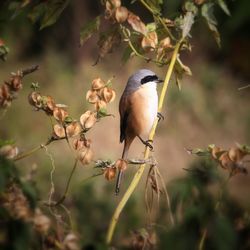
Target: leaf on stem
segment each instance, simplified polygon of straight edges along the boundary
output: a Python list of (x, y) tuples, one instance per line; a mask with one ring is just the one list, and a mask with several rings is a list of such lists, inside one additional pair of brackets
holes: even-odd
[(184, 38), (188, 36), (192, 26), (194, 22), (194, 16), (193, 12), (188, 11), (185, 15), (183, 19), (183, 22), (181, 26), (182, 32), (182, 38)]
[[(100, 34), (100, 37), (98, 42), (99, 50), (99, 58), (97, 59), (104, 58), (105, 55), (112, 52), (114, 48), (120, 44), (121, 40), (121, 36), (118, 30), (116, 29), (106, 32)], [(98, 59), (97, 62), (98, 64)]]
[(176, 79), (176, 84), (178, 87), (180, 91), (181, 89), (181, 81), (183, 77), (184, 73), (185, 74), (189, 76), (193, 75), (192, 74), (192, 73), (189, 67), (183, 64), (179, 57), (177, 57), (177, 58), (174, 70)]
[(213, 13), (213, 8), (214, 4), (212, 3), (207, 3), (203, 5), (202, 4), (201, 13), (201, 14), (205, 19), (209, 28), (213, 35), (215, 39), (217, 44), (219, 47), (221, 46), (221, 42), (220, 35), (217, 29), (217, 21)]
[(146, 25), (141, 21), (140, 17), (136, 15), (131, 12), (130, 12), (127, 20), (128, 22), (136, 32), (138, 32), (144, 35), (146, 35), (147, 31)]
[(84, 46), (83, 45), (93, 34), (99, 30), (100, 24), (100, 16), (97, 16), (95, 19), (90, 22), (89, 22), (82, 27), (80, 33), (80, 46)]
[(0, 59), (4, 61), (6, 61), (7, 57), (7, 55), (9, 52), (9, 48), (7, 47), (2, 39), (0, 39)]
[(227, 5), (225, 1), (223, 0), (217, 0), (217, 3), (225, 13), (229, 16), (231, 15)]
[(70, 1), (71, 0), (49, 0), (46, 6), (46, 11), (41, 23), (40, 29), (42, 29), (46, 27), (54, 24), (60, 16), (65, 8), (66, 8)]

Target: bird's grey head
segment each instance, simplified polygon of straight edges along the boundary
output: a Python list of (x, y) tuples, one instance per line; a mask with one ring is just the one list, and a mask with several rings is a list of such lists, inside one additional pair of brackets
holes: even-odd
[(125, 91), (130, 93), (136, 90), (142, 86), (143, 85), (149, 84), (153, 82), (155, 83), (159, 83), (162, 82), (154, 72), (150, 70), (146, 69), (140, 69), (131, 76), (130, 77), (128, 80), (127, 85)]

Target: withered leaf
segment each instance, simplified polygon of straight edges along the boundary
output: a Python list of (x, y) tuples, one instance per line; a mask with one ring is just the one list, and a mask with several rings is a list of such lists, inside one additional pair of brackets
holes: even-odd
[(49, 0), (46, 5), (46, 9), (45, 14), (41, 22), (40, 30), (55, 23), (64, 10), (67, 6), (69, 4), (70, 0)]
[(90, 22), (86, 22), (88, 23), (86, 24), (81, 28), (80, 35), (80, 46), (84, 46), (83, 45), (93, 34), (99, 30), (100, 24), (100, 16), (97, 16), (95, 19)]
[(214, 4), (212, 3), (207, 3), (203, 5), (202, 4), (201, 13), (202, 15), (205, 19), (209, 28), (213, 35), (216, 41), (218, 46), (220, 47), (221, 40), (220, 39), (220, 35), (217, 29), (217, 21), (213, 13), (213, 8)]

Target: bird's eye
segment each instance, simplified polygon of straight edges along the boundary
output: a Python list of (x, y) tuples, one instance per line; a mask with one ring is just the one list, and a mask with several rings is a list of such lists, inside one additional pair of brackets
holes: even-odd
[(149, 76), (145, 76), (145, 77), (141, 79), (141, 84), (144, 84), (148, 82), (151, 82), (159, 79), (158, 78), (156, 75), (147, 75)]

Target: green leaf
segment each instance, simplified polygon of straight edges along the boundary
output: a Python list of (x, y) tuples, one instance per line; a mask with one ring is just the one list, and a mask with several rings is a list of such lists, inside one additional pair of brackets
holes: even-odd
[(100, 16), (97, 16), (95, 19), (90, 22), (89, 22), (86, 24), (81, 28), (80, 37), (80, 46), (82, 46), (93, 34), (99, 30), (100, 24)]
[(46, 3), (42, 3), (37, 5), (31, 10), (31, 11), (28, 15), (28, 17), (32, 22), (33, 23), (37, 22), (38, 20), (42, 19), (42, 18), (46, 12)]
[(152, 9), (155, 14), (160, 14), (161, 10), (161, 6), (159, 6), (163, 4), (163, 0), (146, 0), (145, 3), (146, 1), (147, 5), (149, 5), (151, 9)]
[(9, 52), (9, 48), (5, 45), (1, 45), (0, 48), (0, 59), (4, 61), (8, 60), (7, 59), (7, 56)]
[(202, 5), (201, 12), (202, 15), (205, 19), (209, 28), (213, 35), (216, 41), (218, 46), (220, 47), (221, 40), (220, 39), (220, 35), (217, 29), (217, 21), (215, 17), (214, 18), (213, 9), (214, 4), (212, 3), (207, 3)]
[(183, 77), (184, 74), (191, 76), (192, 74), (191, 69), (187, 66), (183, 64), (179, 57), (177, 57), (177, 58), (174, 70), (175, 74), (176, 82), (177, 87), (178, 85), (179, 90), (181, 90), (181, 81)]
[(181, 90), (181, 79), (182, 79), (179, 75), (175, 73), (176, 84), (179, 90)]
[(231, 15), (226, 3), (225, 2), (224, 0), (217, 0), (218, 5), (219, 5), (224, 12), (229, 16)]
[(60, 16), (63, 11), (67, 6), (69, 4), (70, 0), (49, 0), (46, 6), (46, 11), (41, 23), (40, 29), (53, 25), (57, 20)]
[(193, 12), (188, 11), (185, 15), (183, 19), (181, 27), (182, 31), (182, 38), (184, 38), (189, 35), (189, 33), (194, 22), (194, 16)]
[(188, 12), (193, 12), (195, 16), (198, 12), (198, 8), (197, 7), (193, 2), (187, 1), (184, 6), (185, 10)]
[(104, 117), (109, 116), (107, 113), (107, 109), (105, 108), (101, 108), (98, 110), (97, 117), (100, 118)]
[(210, 151), (207, 149), (203, 150), (205, 149), (195, 148), (193, 149), (186, 149), (189, 154), (194, 154), (198, 156), (208, 156), (210, 155)]
[(157, 30), (156, 29), (156, 23), (154, 22), (152, 23), (148, 23), (146, 26), (147, 31), (150, 32)]
[(131, 46), (127, 46), (124, 51), (122, 57), (122, 61), (124, 64), (131, 58), (133, 50), (129, 47)]
[(15, 144), (15, 141), (13, 140), (4, 140), (0, 139), (0, 147), (2, 147), (6, 145), (11, 145)]

